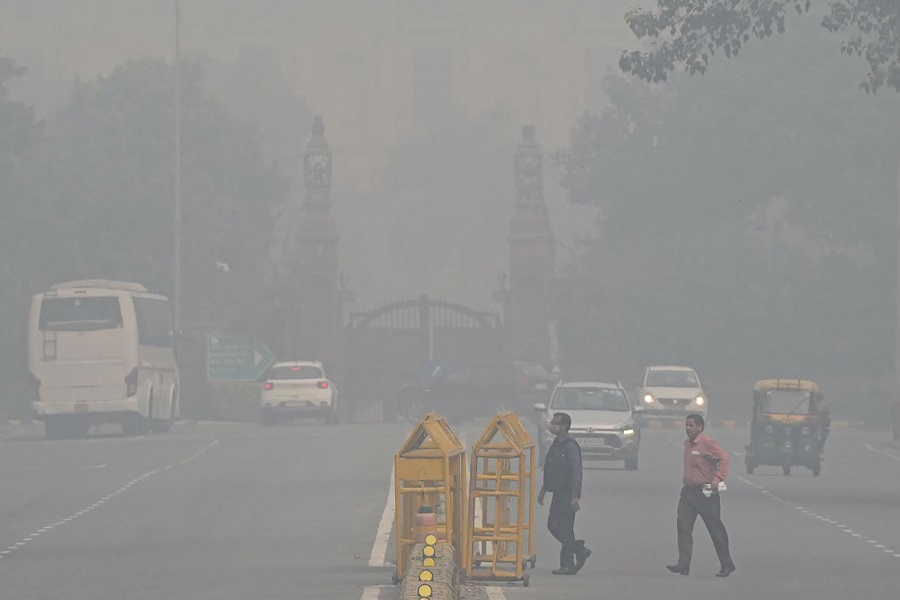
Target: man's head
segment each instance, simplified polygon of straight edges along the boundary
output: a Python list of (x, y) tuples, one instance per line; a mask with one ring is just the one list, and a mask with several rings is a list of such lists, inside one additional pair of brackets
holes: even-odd
[(558, 436), (562, 433), (568, 432), (571, 425), (571, 418), (567, 413), (558, 412), (553, 414), (553, 416), (550, 422), (550, 430), (554, 435)]
[(705, 424), (703, 417), (697, 413), (692, 413), (686, 417), (685, 426), (687, 437), (692, 441), (704, 430)]

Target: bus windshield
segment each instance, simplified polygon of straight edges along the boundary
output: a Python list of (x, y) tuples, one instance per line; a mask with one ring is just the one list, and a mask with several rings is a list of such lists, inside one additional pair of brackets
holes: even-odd
[(118, 296), (103, 296), (96, 297), (44, 298), (41, 305), (39, 321), (39, 330), (44, 331), (93, 331), (107, 329), (117, 329), (123, 326)]

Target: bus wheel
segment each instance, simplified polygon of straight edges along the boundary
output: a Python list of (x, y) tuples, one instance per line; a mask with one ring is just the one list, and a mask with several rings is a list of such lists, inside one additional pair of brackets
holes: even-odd
[(128, 436), (133, 436), (146, 434), (148, 431), (148, 419), (138, 414), (128, 414), (122, 422), (123, 433)]

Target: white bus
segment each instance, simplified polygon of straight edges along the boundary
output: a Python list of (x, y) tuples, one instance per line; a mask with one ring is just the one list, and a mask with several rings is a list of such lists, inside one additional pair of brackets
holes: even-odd
[(82, 280), (58, 284), (32, 298), (28, 331), (28, 361), (32, 386), (32, 408), (36, 419), (43, 420), (48, 439), (86, 437), (92, 424), (120, 423), (126, 435), (168, 431), (179, 414), (179, 397), (178, 372), (173, 350), (172, 319), (167, 297), (150, 293), (141, 284), (107, 280)]

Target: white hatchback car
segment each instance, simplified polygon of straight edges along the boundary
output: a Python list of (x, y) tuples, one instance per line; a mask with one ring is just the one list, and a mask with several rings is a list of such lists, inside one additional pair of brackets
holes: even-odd
[(321, 361), (286, 361), (276, 363), (270, 368), (260, 395), (260, 423), (265, 426), (273, 426), (280, 418), (299, 417), (324, 417), (327, 423), (334, 424), (338, 422), (337, 389), (325, 374)]

